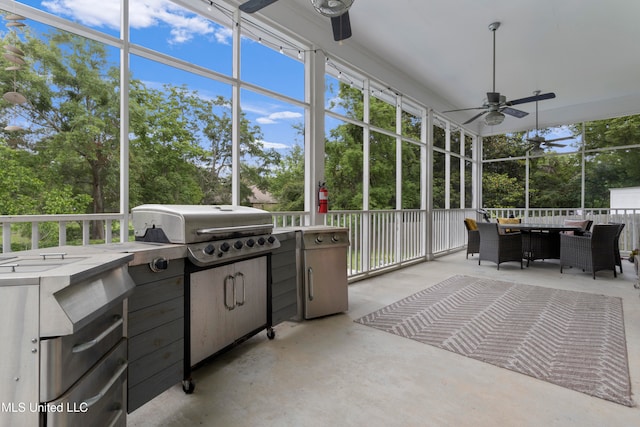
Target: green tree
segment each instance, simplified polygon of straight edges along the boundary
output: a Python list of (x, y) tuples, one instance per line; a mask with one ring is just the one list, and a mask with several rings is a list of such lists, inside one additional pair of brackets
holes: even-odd
[(130, 206), (146, 203), (200, 204), (205, 197), (200, 176), (204, 173), (201, 169), (207, 153), (197, 138), (197, 125), (191, 119), (190, 112), (196, 99), (184, 89), (167, 85), (161, 90), (147, 88), (139, 80), (132, 80), (130, 86), (130, 128), (133, 136), (130, 142), (131, 155), (130, 162)]
[(278, 201), (278, 210), (283, 211), (304, 211), (304, 185), (305, 179), (304, 160), (304, 150), (300, 145), (296, 144), (281, 159), (278, 165), (275, 166), (274, 175), (269, 181), (268, 187), (271, 193)]
[[(41, 38), (25, 33), (26, 41), (22, 47), (29, 60), (29, 65), (16, 74), (6, 73), (2, 75), (3, 85), (11, 84), (11, 79), (20, 79), (20, 87), (28, 102), (19, 107), (24, 119), (32, 125), (19, 144), (25, 149), (37, 152), (41, 168), (39, 175), (51, 188), (71, 186), (74, 194), (90, 194), (92, 203), (91, 212), (104, 212), (114, 204), (117, 206), (117, 195), (105, 193), (105, 183), (110, 180), (109, 174), (117, 176), (119, 158), (118, 69), (109, 64), (104, 46), (92, 41), (62, 32), (50, 32)], [(94, 229), (94, 237), (102, 237), (103, 228), (99, 226)]]
[[(5, 91), (17, 89), (24, 94), (28, 102), (17, 107), (2, 103), (0, 107), (1, 121), (8, 124), (18, 112), (27, 129), (23, 132), (5, 134), (6, 146), (34, 154), (21, 158), (21, 166), (32, 169), (32, 176), (48, 184), (46, 191), (70, 191), (74, 195), (89, 195), (91, 202), (83, 211), (97, 213), (119, 210), (119, 158), (120, 154), (119, 83), (118, 65), (110, 63), (106, 46), (59, 30), (36, 36), (27, 31), (24, 36), (26, 41), (10, 40), (25, 52), (29, 65), (19, 72), (0, 71), (0, 81)], [(231, 141), (231, 125), (230, 102), (222, 98), (206, 99), (184, 87), (167, 85), (161, 90), (150, 89), (133, 78), (130, 82), (130, 204), (152, 203), (209, 203), (230, 201)], [(248, 186), (268, 176), (271, 164), (277, 160), (277, 152), (262, 147), (260, 128), (251, 126), (244, 116), (240, 119), (243, 193), (249, 195)], [(21, 204), (37, 211), (21, 213), (43, 213), (43, 205), (37, 201)], [(92, 236), (100, 238), (102, 229), (99, 225)], [(38, 198), (29, 190), (24, 197)]]
[[(325, 148), (325, 167), (327, 184), (330, 191), (330, 209), (362, 209), (363, 177), (363, 128), (347, 122), (331, 129)], [(396, 209), (396, 139), (380, 132), (371, 131), (369, 139), (369, 209)], [(419, 197), (419, 185), (419, 161), (419, 150), (403, 148), (402, 153), (403, 175), (403, 206), (416, 206), (415, 196)], [(396, 107), (371, 95), (369, 112), (371, 124), (380, 128), (395, 131)], [(340, 82), (339, 96), (335, 102), (344, 111), (347, 116), (358, 120), (362, 119), (363, 103), (363, 95), (361, 91)], [(419, 135), (420, 121), (403, 120), (403, 127), (409, 136)]]
[[(594, 151), (587, 151), (586, 163), (585, 205), (590, 207), (601, 208), (609, 207), (609, 189), (640, 186), (640, 168), (636, 165), (640, 164), (640, 147), (631, 147), (616, 150)], [(589, 122), (585, 123), (585, 150), (601, 150), (610, 147), (627, 147), (640, 144), (640, 114), (622, 117)], [(579, 134), (583, 128), (577, 125), (572, 127), (575, 134)]]

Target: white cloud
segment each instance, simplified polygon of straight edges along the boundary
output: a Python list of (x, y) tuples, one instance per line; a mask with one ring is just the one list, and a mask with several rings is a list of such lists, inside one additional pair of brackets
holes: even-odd
[(290, 147), (285, 144), (281, 143), (270, 142), (262, 140), (261, 141), (257, 141), (263, 144), (264, 148), (269, 149), (273, 149), (277, 150), (282, 149), (287, 149)]
[[(129, 18), (131, 27), (137, 29), (144, 29), (164, 25), (170, 26), (171, 38), (168, 43), (175, 44), (185, 43), (197, 36), (210, 35), (219, 43), (230, 44), (231, 34), (231, 29), (215, 26), (211, 22), (184, 9), (166, 0), (139, 0), (130, 2), (130, 14)], [(120, 28), (120, 0), (102, 0), (97, 8), (95, 0), (47, 0), (42, 2), (43, 7), (55, 14), (71, 18), (91, 27), (107, 27), (116, 29)]]
[(282, 111), (280, 112), (276, 112), (264, 117), (260, 117), (255, 120), (260, 124), (275, 124), (282, 120), (294, 119), (301, 118), (302, 114), (297, 112), (287, 111)]

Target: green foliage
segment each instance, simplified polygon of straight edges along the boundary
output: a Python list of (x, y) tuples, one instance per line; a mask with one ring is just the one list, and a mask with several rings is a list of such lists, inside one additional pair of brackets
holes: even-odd
[[(510, 177), (506, 174), (494, 173), (489, 172), (483, 175), (483, 195), (486, 195), (484, 205), (494, 208), (500, 208), (517, 207), (522, 206), (522, 202), (524, 191), (524, 183), (520, 181), (515, 177)], [(486, 201), (487, 199), (491, 201), (490, 203)]]
[(279, 202), (277, 208), (280, 211), (304, 211), (304, 153), (303, 148), (299, 145), (294, 145), (288, 153), (284, 155), (278, 165), (275, 166), (274, 175), (269, 181), (268, 188), (271, 188), (271, 193)]
[(38, 208), (38, 200), (32, 196), (39, 195), (44, 188), (44, 182), (37, 177), (32, 168), (28, 167), (29, 159), (30, 154), (24, 151), (12, 149), (3, 144), (0, 144), (0, 163), (2, 166), (2, 173), (0, 173), (0, 215), (20, 215), (32, 213)]
[[(17, 84), (29, 102), (17, 107), (0, 103), (0, 121), (9, 123), (17, 110), (29, 127), (25, 132), (4, 133), (1, 155), (6, 170), (1, 177), (0, 212), (8, 214), (115, 212), (119, 210), (120, 188), (120, 99), (119, 64), (109, 63), (106, 45), (61, 31), (35, 35), (26, 30), (23, 41), (11, 40), (25, 52), (29, 66), (19, 73), (0, 71), (0, 83), (5, 91)], [(231, 198), (231, 118), (230, 101), (221, 97), (210, 99), (182, 86), (165, 85), (161, 90), (151, 89), (138, 80), (130, 79), (130, 164), (129, 173), (131, 206), (146, 203), (229, 203)], [(264, 184), (279, 156), (274, 150), (265, 150), (259, 141), (262, 133), (242, 116), (240, 136), (242, 195), (249, 196), (249, 185)], [(93, 237), (101, 239), (102, 223), (95, 223)]]

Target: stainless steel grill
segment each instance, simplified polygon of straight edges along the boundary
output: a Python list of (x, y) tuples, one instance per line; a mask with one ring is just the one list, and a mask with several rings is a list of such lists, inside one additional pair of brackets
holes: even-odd
[(195, 265), (203, 267), (230, 262), (270, 252), (280, 244), (271, 233), (273, 228), (271, 216), (268, 212), (250, 207), (225, 205), (143, 205), (132, 209), (135, 240), (150, 242), (187, 244), (189, 260)]
[(192, 369), (219, 353), (266, 328), (268, 337), (274, 337), (271, 320), (270, 253), (281, 245), (272, 233), (273, 227), (271, 213), (250, 207), (226, 205), (196, 206), (188, 205), (143, 205), (132, 209), (135, 240), (149, 242), (187, 244), (187, 259), (185, 275), (185, 324), (184, 373), (183, 388), (188, 394), (194, 390), (191, 374)]

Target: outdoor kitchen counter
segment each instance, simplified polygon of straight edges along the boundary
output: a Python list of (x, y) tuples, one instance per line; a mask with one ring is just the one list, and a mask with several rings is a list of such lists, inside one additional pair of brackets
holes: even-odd
[(130, 266), (135, 266), (149, 263), (158, 258), (163, 258), (167, 260), (183, 259), (187, 257), (187, 246), (180, 244), (141, 242), (128, 242), (126, 243), (116, 243), (100, 244), (84, 246), (76, 246), (68, 245), (55, 247), (41, 248), (27, 251), (13, 252), (4, 255), (39, 255), (43, 253), (64, 253), (68, 255), (85, 255), (107, 253), (133, 253), (133, 259), (127, 264)]

